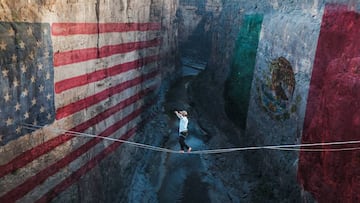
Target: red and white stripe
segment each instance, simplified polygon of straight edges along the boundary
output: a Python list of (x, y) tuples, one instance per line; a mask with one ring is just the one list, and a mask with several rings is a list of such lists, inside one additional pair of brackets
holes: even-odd
[[(97, 138), (86, 138), (76, 137), (53, 131), (54, 128), (94, 134), (115, 138), (127, 139), (134, 135), (139, 124), (143, 122), (141, 114), (148, 104), (144, 104), (143, 98), (159, 86), (160, 78), (157, 68), (160, 40), (158, 36), (160, 24), (154, 23), (55, 23), (52, 26), (52, 36), (54, 55), (54, 64), (56, 120), (53, 124), (13, 142), (6, 147), (22, 146), (25, 151), (18, 152), (14, 150), (13, 154), (2, 158), (0, 168), (0, 202), (10, 202), (19, 201), (23, 202), (36, 201), (43, 202), (54, 197), (69, 187), (90, 170), (97, 165), (97, 163), (119, 147), (122, 143), (105, 141)], [(20, 143), (30, 139), (32, 143), (27, 146)]]

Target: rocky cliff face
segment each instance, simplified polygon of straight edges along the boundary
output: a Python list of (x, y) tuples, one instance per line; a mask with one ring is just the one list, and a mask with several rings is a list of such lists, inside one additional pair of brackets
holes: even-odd
[[(344, 101), (347, 106), (357, 106), (357, 94), (348, 92), (356, 87), (353, 76), (358, 79), (358, 75), (349, 72), (356, 69), (356, 57), (346, 51), (355, 49), (357, 40), (353, 39), (349, 33), (359, 33), (351, 28), (358, 22), (352, 18), (359, 12), (359, 4), (354, 1), (330, 1), (320, 2), (284, 1), (258, 2), (226, 1), (221, 4), (221, 13), (211, 21), (212, 50), (206, 70), (197, 78), (192, 87), (194, 100), (197, 108), (201, 110), (202, 115), (217, 120), (216, 125), (222, 129), (223, 140), (228, 140), (241, 146), (255, 146), (357, 140), (358, 134), (357, 117), (355, 111), (340, 110)], [(356, 150), (347, 154), (328, 152), (308, 152), (295, 149), (288, 149), (292, 151), (258, 151), (241, 154), (252, 167), (252, 173), (257, 175), (260, 181), (254, 189), (262, 198), (261, 201), (268, 200), (297, 201), (310, 198), (303, 190), (308, 191), (318, 202), (337, 201), (353, 201), (358, 198), (356, 194), (346, 188), (353, 187), (353, 175), (358, 176), (356, 167), (350, 167)], [(337, 12), (345, 12), (344, 17), (327, 21), (327, 16)], [(242, 131), (237, 134), (228, 123), (229, 119)], [(339, 189), (334, 189), (340, 185), (347, 195), (340, 195)], [(346, 179), (330, 178), (326, 172)], [(330, 80), (339, 82), (330, 86), (332, 90), (327, 89)], [(336, 30), (337, 24), (346, 26)], [(337, 55), (331, 55), (333, 46)], [(342, 164), (339, 159), (349, 160)], [(339, 165), (349, 165), (345, 169)], [(215, 138), (222, 135), (212, 134)], [(317, 68), (320, 62), (324, 66)], [(324, 79), (325, 75), (333, 79)], [(347, 144), (340, 147), (352, 147)], [(321, 150), (329, 150), (320, 146)], [(334, 193), (330, 198), (328, 193)]]
[[(353, 0), (302, 1), (298, 0), (249, 1), (245, 0), (190, 0), (168, 1), (160, 0), (146, 1), (138, 0), (102, 1), (98, 0), (38, 1), (17, 1), (5, 0), (0, 2), (0, 85), (0, 202), (167, 202), (171, 201), (226, 202), (357, 202), (359, 198), (359, 181), (357, 144), (278, 148), (196, 156), (153, 152), (116, 142), (91, 137), (92, 135), (132, 141), (177, 150), (176, 119), (171, 112), (180, 108), (189, 110), (191, 136), (188, 141), (195, 150), (238, 147), (346, 141), (359, 139), (359, 91), (358, 44), (360, 4)], [(169, 86), (178, 78), (180, 61), (191, 68), (204, 69), (196, 78), (186, 77), (169, 90)]]
[[(118, 1), (80, 0), (58, 1), (5, 1), (0, 2), (0, 45), (1, 86), (0, 161), (0, 202), (46, 202), (50, 201), (61, 202), (127, 202), (128, 184), (132, 180), (138, 155), (128, 156), (134, 152), (132, 148), (122, 148), (120, 143), (87, 136), (92, 135), (126, 140), (137, 136), (156, 106), (157, 100), (161, 99), (165, 85), (173, 76), (169, 74), (176, 70), (177, 44), (177, 26), (174, 22), (177, 6), (177, 2), (153, 1), (136, 1), (122, 0)], [(81, 138), (78, 133), (83, 133)]]
[[(359, 87), (358, 55), (354, 54), (354, 50), (359, 46), (359, 41), (352, 36), (358, 34), (359, 13), (343, 5), (332, 4), (326, 6), (322, 21), (310, 87), (308, 102), (303, 132), (302, 141), (306, 143), (313, 142), (326, 142), (358, 140), (360, 131), (358, 110), (359, 104), (359, 91), (354, 90)], [(359, 171), (357, 166), (359, 154), (358, 150), (350, 150), (358, 147), (358, 144), (344, 144), (337, 146), (326, 146), (320, 147), (326, 151), (322, 153), (306, 152), (300, 152), (299, 173), (299, 178), (306, 190), (310, 190), (320, 202), (336, 201), (357, 202), (360, 198), (358, 190), (359, 178)], [(318, 171), (315, 175), (312, 171)]]

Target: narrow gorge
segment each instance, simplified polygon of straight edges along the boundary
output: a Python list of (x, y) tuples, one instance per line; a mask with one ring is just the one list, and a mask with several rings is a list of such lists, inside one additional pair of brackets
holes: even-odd
[[(360, 44), (360, 2), (353, 0), (156, 0), (27, 0), (1, 0), (0, 8), (0, 202), (135, 202), (167, 203), (176, 202), (320, 202), (360, 202)], [(191, 152), (180, 152), (179, 138), (179, 121), (174, 111), (187, 110), (189, 123), (186, 143), (193, 148)]]

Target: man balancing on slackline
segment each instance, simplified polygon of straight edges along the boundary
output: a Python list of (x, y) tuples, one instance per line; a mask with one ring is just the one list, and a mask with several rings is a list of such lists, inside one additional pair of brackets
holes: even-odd
[(179, 151), (183, 153), (185, 148), (186, 150), (187, 148), (187, 152), (190, 152), (192, 148), (188, 146), (185, 142), (185, 139), (188, 134), (188, 127), (187, 129), (188, 124), (188, 120), (187, 115), (188, 115), (186, 111), (174, 111), (177, 116), (179, 119), (179, 142), (181, 150)]

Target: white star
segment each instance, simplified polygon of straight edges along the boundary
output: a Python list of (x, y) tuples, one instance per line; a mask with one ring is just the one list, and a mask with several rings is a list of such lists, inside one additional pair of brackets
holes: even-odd
[(8, 92), (4, 95), (4, 98), (7, 103), (8, 102), (10, 101), (11, 97)]
[(37, 120), (35, 119), (32, 124), (35, 126), (37, 125)]
[(36, 45), (37, 47), (41, 47), (42, 43), (42, 42), (38, 40), (36, 43)]
[(28, 96), (29, 91), (27, 90), (29, 89), (25, 88), (22, 93), (22, 94), (24, 97)]
[(22, 129), (19, 125), (16, 129), (16, 133), (19, 134), (20, 134)]
[(20, 111), (21, 107), (21, 104), (17, 102), (16, 106), (15, 104), (15, 109), (16, 111)]
[(27, 32), (28, 35), (31, 36), (33, 35), (33, 31), (31, 27), (28, 27)]
[(1, 51), (2, 50), (6, 50), (7, 44), (3, 41), (1, 41), (0, 46)]
[(47, 96), (47, 100), (51, 100), (51, 94), (48, 94)]
[(30, 60), (34, 60), (35, 57), (33, 56), (35, 55), (34, 52), (35, 51), (31, 51), (29, 55)]
[(25, 64), (23, 65), (22, 65), (21, 69), (22, 73), (26, 73), (28, 68), (27, 67)]
[(13, 124), (13, 119), (9, 117), (8, 118), (6, 122), (6, 125), (9, 126)]
[(48, 29), (44, 29), (43, 32), (44, 35), (47, 35), (48, 33)]
[(17, 57), (14, 53), (11, 58), (12, 58), (12, 62), (16, 62), (17, 61)]
[(50, 73), (48, 71), (46, 75), (46, 80), (50, 80)]
[(2, 71), (3, 77), (8, 77), (9, 70), (5, 69)]
[(34, 83), (36, 82), (36, 80), (35, 76), (32, 76), (31, 78), (31, 82)]
[(40, 111), (41, 113), (45, 112), (45, 110), (44, 106), (41, 106)]
[(19, 43), (18, 43), (21, 49), (25, 49), (25, 44), (21, 39)]
[(37, 101), (34, 97), (31, 102), (32, 102), (32, 106), (36, 105)]
[(28, 113), (27, 111), (24, 115), (24, 118), (27, 119), (30, 117), (29, 111)]
[(43, 69), (43, 65), (39, 63), (38, 65), (37, 65), (39, 70), (42, 70)]
[(8, 31), (8, 36), (14, 36), (15, 34), (15, 32), (13, 28), (10, 28)]
[(48, 113), (47, 118), (49, 120), (51, 120), (52, 117), (50, 113)]
[(39, 86), (39, 91), (42, 92), (44, 91), (44, 86), (42, 85)]
[(47, 58), (51, 55), (50, 54), (47, 50), (45, 53), (44, 51), (44, 57)]
[(14, 87), (18, 87), (19, 85), (19, 81), (15, 78), (13, 82)]

